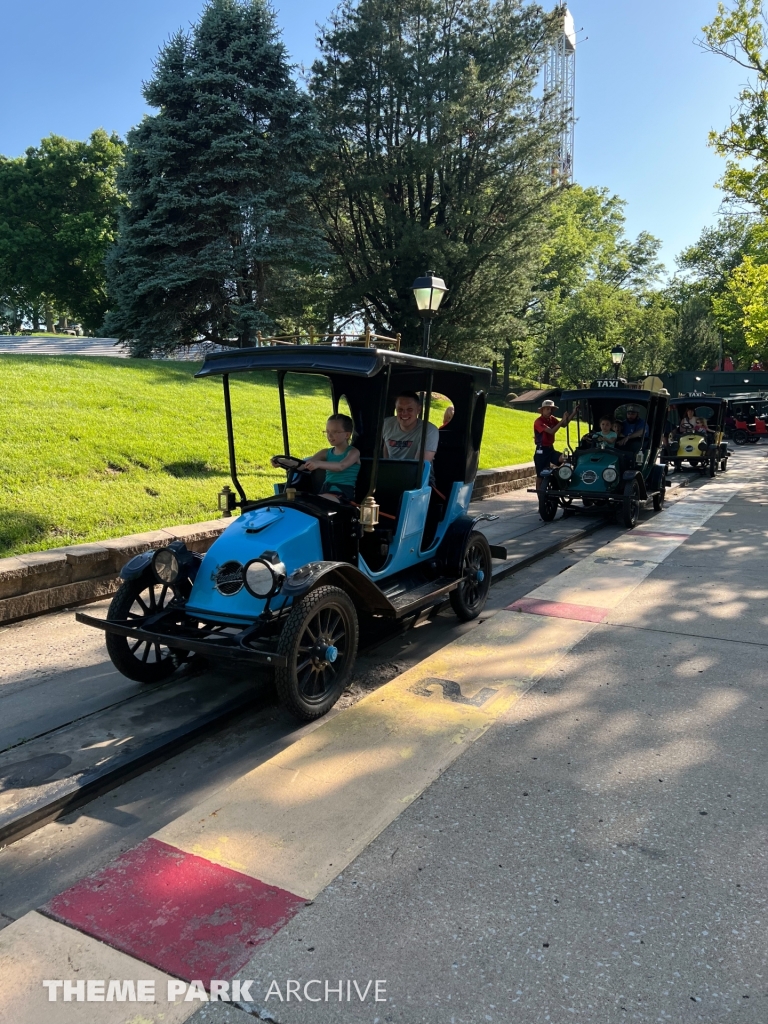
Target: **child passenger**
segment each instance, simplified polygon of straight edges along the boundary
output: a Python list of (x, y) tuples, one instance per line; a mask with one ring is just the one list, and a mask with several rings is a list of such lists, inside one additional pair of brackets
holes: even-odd
[(321, 496), (338, 502), (341, 497), (351, 501), (355, 495), (355, 485), (360, 469), (360, 451), (350, 445), (355, 428), (352, 419), (344, 414), (334, 414), (328, 418), (326, 426), (326, 436), (333, 447), (321, 450), (304, 462), (300, 468), (310, 470), (322, 469), (326, 473)]
[(604, 441), (611, 445), (615, 445), (618, 434), (615, 426), (609, 418), (603, 417), (600, 421), (600, 432), (596, 435), (596, 439)]
[(708, 431), (708, 427), (706, 419), (700, 418), (702, 417), (697, 417), (695, 421), (694, 433), (702, 435), (706, 435)]

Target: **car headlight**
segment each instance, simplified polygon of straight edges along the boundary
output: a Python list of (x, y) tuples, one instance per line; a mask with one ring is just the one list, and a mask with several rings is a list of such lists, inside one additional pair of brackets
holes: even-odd
[(609, 484), (613, 483), (617, 480), (618, 476), (617, 470), (613, 467), (609, 466), (602, 472), (602, 477), (605, 482)]
[(285, 569), (282, 563), (272, 565), (263, 555), (246, 564), (244, 571), (244, 580), (246, 589), (255, 597), (261, 599), (266, 599), (278, 591), (285, 578)]
[(572, 477), (573, 473), (572, 467), (569, 465), (564, 465), (559, 468), (558, 473), (558, 477), (562, 480), (567, 481)]
[(173, 584), (179, 576), (180, 569), (179, 565), (179, 561), (175, 553), (167, 547), (156, 552), (153, 559), (153, 568), (156, 576), (161, 583), (166, 584)]

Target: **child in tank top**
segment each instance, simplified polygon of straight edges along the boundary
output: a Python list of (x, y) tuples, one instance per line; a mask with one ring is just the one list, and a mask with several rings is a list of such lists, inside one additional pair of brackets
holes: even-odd
[(338, 502), (341, 496), (350, 501), (355, 497), (355, 485), (360, 469), (360, 451), (350, 445), (354, 429), (353, 419), (343, 414), (334, 414), (328, 418), (326, 426), (326, 436), (333, 447), (319, 451), (302, 465), (302, 469), (312, 470), (319, 469), (325, 470), (326, 474), (321, 496)]

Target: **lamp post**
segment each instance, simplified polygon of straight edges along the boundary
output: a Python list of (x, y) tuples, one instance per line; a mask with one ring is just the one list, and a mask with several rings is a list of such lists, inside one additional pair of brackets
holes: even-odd
[(619, 369), (625, 359), (626, 353), (625, 349), (621, 345), (617, 345), (613, 347), (610, 354), (614, 369), (614, 379), (618, 379)]
[(435, 276), (433, 271), (427, 271), (426, 275), (415, 280), (412, 287), (419, 315), (424, 319), (424, 330), (422, 346), (422, 356), (428, 356), (429, 352), (431, 321), (437, 316), (438, 310), (444, 296), (448, 290), (443, 280)]

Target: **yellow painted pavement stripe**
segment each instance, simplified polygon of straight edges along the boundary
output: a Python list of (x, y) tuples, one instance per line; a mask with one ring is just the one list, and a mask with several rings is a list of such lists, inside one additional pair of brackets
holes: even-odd
[[(136, 1024), (177, 1024), (188, 1019), (198, 1007), (197, 1003), (167, 1003), (167, 984), (169, 976), (97, 940), (32, 911), (0, 931), (0, 1024)], [(152, 980), (155, 984), (155, 1002), (79, 1001), (75, 998), (65, 1003), (61, 986), (56, 1003), (49, 1002), (48, 990), (41, 982), (49, 980), (134, 982)]]

